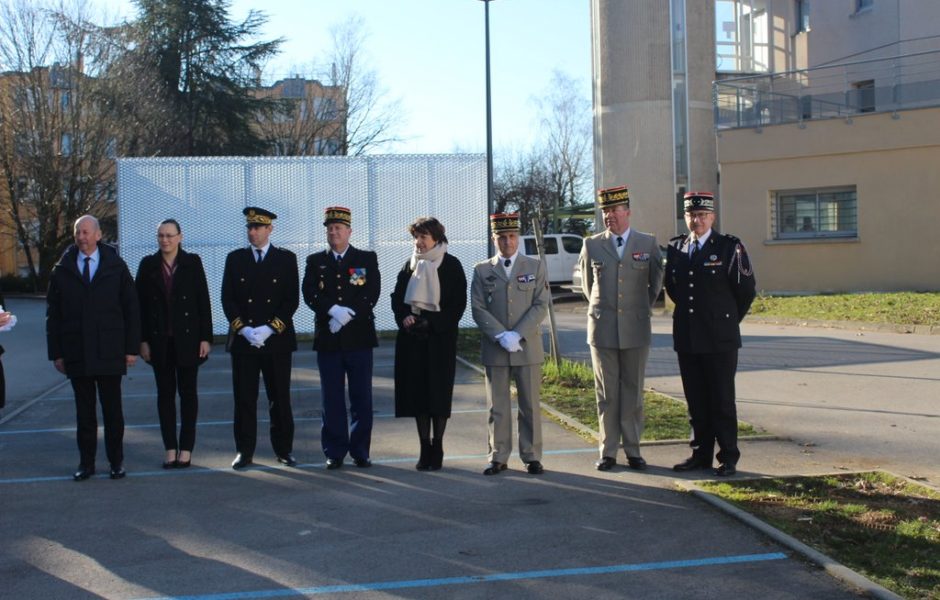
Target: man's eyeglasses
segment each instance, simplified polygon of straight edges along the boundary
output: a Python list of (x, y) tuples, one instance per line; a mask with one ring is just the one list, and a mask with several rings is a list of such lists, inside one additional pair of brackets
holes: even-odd
[(171, 239), (178, 236), (179, 234), (180, 233), (177, 233), (173, 234), (157, 234), (157, 238), (160, 239)]

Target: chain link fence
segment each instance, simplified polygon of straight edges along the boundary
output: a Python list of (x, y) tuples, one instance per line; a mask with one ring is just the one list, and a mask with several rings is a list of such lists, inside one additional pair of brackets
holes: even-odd
[[(383, 287), (375, 312), (378, 330), (396, 329), (389, 301), (398, 273), (411, 254), (413, 245), (406, 227), (419, 216), (435, 216), (445, 225), (450, 253), (461, 261), (469, 282), (474, 264), (486, 258), (488, 231), (486, 187), (486, 161), (484, 155), (389, 155), (358, 157), (247, 158), (241, 157), (170, 158), (130, 158), (117, 160), (119, 248), (133, 274), (143, 256), (158, 251), (155, 235), (158, 223), (168, 217), (180, 221), (186, 250), (200, 255), (205, 267), (212, 301), (214, 334), (225, 334), (229, 328), (221, 307), (221, 285), (226, 255), (232, 250), (247, 245), (243, 207), (259, 206), (278, 214), (270, 241), (275, 245), (296, 253), (301, 282), (307, 255), (327, 249), (322, 213), (327, 206), (342, 205), (352, 209), (352, 245), (377, 252)], [(313, 312), (302, 301), (294, 319), (297, 333), (313, 333)], [(469, 306), (460, 326), (472, 326)]]

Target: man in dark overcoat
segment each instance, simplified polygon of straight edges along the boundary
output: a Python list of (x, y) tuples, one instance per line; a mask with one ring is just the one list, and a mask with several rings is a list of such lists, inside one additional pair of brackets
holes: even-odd
[(101, 232), (97, 218), (85, 214), (74, 223), (75, 244), (69, 247), (51, 272), (47, 301), (46, 329), (48, 356), (57, 370), (69, 377), (75, 396), (77, 423), (77, 439), (81, 461), (73, 477), (78, 482), (94, 475), (97, 437), (96, 392), (102, 408), (106, 454), (110, 464), (110, 478), (124, 478), (123, 457), (124, 422), (121, 398), (121, 381), (127, 367), (135, 365), (141, 338), (139, 306), (133, 279), (126, 264), (112, 247), (100, 243)]
[(256, 206), (243, 209), (245, 215), (249, 247), (232, 251), (226, 258), (222, 287), (222, 307), (230, 326), (227, 348), (231, 355), (234, 399), (234, 435), (237, 453), (232, 463), (233, 469), (242, 469), (252, 464), (256, 445), (259, 379), (263, 377), (269, 407), (271, 444), (278, 462), (290, 467), (298, 464), (292, 453), (294, 425), (290, 400), (290, 385), (293, 353), (297, 348), (293, 317), (299, 304), (299, 282), (296, 255), (291, 251), (273, 246), (269, 240), (276, 214)]
[(709, 192), (688, 192), (684, 198), (685, 219), (690, 232), (671, 239), (667, 250), (666, 291), (675, 303), (673, 319), (673, 338), (692, 427), (692, 456), (673, 467), (677, 472), (711, 468), (715, 442), (719, 445), (717, 476), (735, 475), (740, 453), (737, 444), (737, 423), (734, 382), (741, 339), (739, 324), (748, 311), (755, 296), (756, 285), (750, 261), (743, 244), (738, 238), (714, 231), (715, 197)]
[[(314, 345), (321, 382), (323, 408), (321, 442), (329, 470), (340, 468), (346, 455), (350, 455), (357, 467), (365, 468), (371, 466), (370, 453), (373, 418), (372, 388), (373, 350), (378, 344), (373, 312), (381, 290), (380, 277), (376, 255), (373, 251), (360, 250), (350, 245), (351, 230), (351, 211), (344, 207), (334, 206), (326, 209), (324, 221), (329, 249), (308, 256), (302, 288), (304, 301), (315, 313)], [(345, 397), (348, 384), (349, 412), (348, 418)]]

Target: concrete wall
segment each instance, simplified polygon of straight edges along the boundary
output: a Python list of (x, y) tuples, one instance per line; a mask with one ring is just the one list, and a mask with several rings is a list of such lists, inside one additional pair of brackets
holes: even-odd
[[(722, 176), (719, 205), (722, 230), (742, 237), (754, 262), (759, 288), (769, 292), (940, 290), (940, 237), (935, 233), (940, 202), (940, 108), (902, 111), (895, 120), (891, 114), (875, 114), (856, 117), (849, 123), (840, 119), (807, 122), (804, 129), (791, 125), (722, 132), (718, 140), (718, 155)], [(772, 240), (771, 203), (773, 191), (856, 185), (858, 208), (858, 238), (849, 240)]]

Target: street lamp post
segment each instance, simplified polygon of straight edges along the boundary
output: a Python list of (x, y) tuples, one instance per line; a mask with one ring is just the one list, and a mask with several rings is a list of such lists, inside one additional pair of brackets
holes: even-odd
[[(490, 0), (481, 0), (484, 4), (485, 38), (485, 76), (486, 128), (486, 148), (487, 170), (487, 215), (495, 213), (493, 173), (492, 126), (491, 86), (490, 65), (489, 6)], [(488, 255), (492, 255), (494, 251), (487, 218)]]

